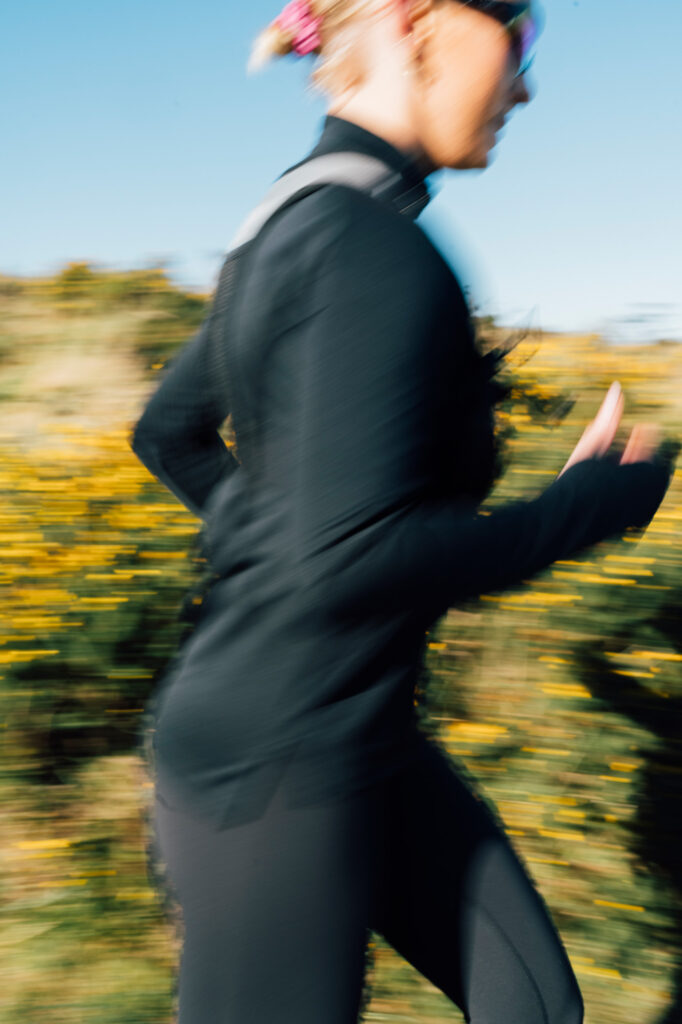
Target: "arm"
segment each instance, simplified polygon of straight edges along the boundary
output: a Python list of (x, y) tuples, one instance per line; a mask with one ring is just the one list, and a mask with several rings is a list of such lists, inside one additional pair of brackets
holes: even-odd
[(131, 435), (130, 446), (142, 463), (194, 514), (205, 520), (207, 499), (216, 484), (240, 465), (219, 434), (218, 429), (229, 413), (226, 396), (216, 394), (211, 377), (208, 346), (211, 312), (194, 336), (181, 349), (163, 371), (161, 381), (149, 400)]
[[(430, 578), (434, 599), (444, 612), (457, 601), (515, 585), (545, 569), (558, 559), (567, 558), (604, 539), (621, 536), (628, 527), (646, 527), (664, 496), (670, 479), (670, 468), (661, 462), (640, 462), (622, 466), (608, 459), (590, 458), (575, 464), (535, 498), (505, 504), (485, 515), (472, 508), (434, 502), (428, 510), (425, 547), (433, 568)], [(457, 540), (454, 544), (447, 539), (456, 533)]]
[(441, 615), (453, 604), (468, 597), (518, 583), (559, 559), (651, 518), (667, 488), (667, 470), (649, 462), (620, 466), (606, 460), (589, 459), (573, 466), (536, 498), (510, 503), (487, 514), (479, 512), (473, 500), (447, 496), (433, 487), (438, 475), (435, 460), (444, 413), (457, 417), (457, 396), (466, 394), (465, 351), (467, 328), (455, 282), (446, 278), (416, 238), (414, 252), (406, 251), (405, 237), (369, 236), (361, 221), (351, 217), (318, 271), (318, 311), (302, 357), (305, 369), (298, 420), (297, 457), (292, 481), (295, 515), (292, 548), (302, 583), (320, 588), (319, 600), (340, 614), (363, 615), (383, 608), (422, 609), (427, 617)]

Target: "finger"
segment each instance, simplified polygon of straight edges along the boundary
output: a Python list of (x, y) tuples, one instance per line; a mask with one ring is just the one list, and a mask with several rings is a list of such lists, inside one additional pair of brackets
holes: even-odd
[(624, 405), (624, 398), (619, 382), (614, 380), (609, 388), (594, 419), (588, 423), (571, 455), (559, 474), (559, 476), (576, 462), (586, 458), (603, 455), (608, 449), (613, 441), (621, 418)]
[(660, 428), (655, 424), (637, 424), (633, 428), (620, 461), (624, 464), (649, 459), (657, 447), (660, 439)]
[(627, 441), (624, 451), (621, 458), (621, 464), (629, 463), (629, 462), (634, 461), (633, 457), (636, 451), (638, 443), (638, 438), (640, 429), (640, 425), (635, 425), (632, 429)]
[(609, 448), (614, 439), (622, 414), (624, 406), (624, 397), (619, 384), (616, 380), (610, 387), (595, 418), (594, 423), (595, 442), (596, 454), (601, 455)]
[(614, 408), (617, 402), (622, 396), (622, 390), (619, 381), (613, 381), (610, 386), (602, 403), (601, 409), (607, 408), (607, 410)]
[(659, 429), (656, 425), (648, 424), (641, 424), (633, 428), (633, 436), (631, 439), (630, 451), (626, 447), (627, 461), (641, 461), (650, 458), (657, 446), (660, 438), (660, 433)]
[(614, 381), (610, 386), (602, 402), (595, 419), (598, 422), (610, 420), (622, 406), (624, 399), (620, 385), (618, 381)]

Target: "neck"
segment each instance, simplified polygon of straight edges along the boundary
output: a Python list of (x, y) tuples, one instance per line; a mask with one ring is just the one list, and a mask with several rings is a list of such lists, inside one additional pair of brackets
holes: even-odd
[(397, 148), (403, 151), (419, 164), (427, 175), (438, 169), (425, 152), (416, 135), (404, 119), (392, 117), (386, 105), (377, 109), (357, 92), (353, 97), (345, 102), (334, 102), (329, 106), (327, 113), (357, 124), (361, 127), (385, 139)]

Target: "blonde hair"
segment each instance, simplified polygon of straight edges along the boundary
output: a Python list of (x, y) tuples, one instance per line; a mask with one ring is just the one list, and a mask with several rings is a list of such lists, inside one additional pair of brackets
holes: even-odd
[[(359, 80), (363, 72), (361, 56), (357, 43), (359, 22), (374, 6), (374, 0), (309, 0), (309, 6), (313, 16), (320, 18), (320, 30), (321, 44), (311, 52), (318, 57), (310, 73), (310, 80), (307, 87), (314, 91), (334, 93)], [(294, 37), (290, 32), (283, 31), (273, 19), (258, 35), (254, 41), (247, 65), (247, 73), (257, 72), (273, 58), (294, 52), (292, 48)]]

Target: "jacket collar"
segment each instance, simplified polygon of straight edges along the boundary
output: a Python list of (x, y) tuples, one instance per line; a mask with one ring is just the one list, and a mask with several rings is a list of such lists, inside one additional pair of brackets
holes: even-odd
[(321, 132), (315, 145), (303, 160), (289, 168), (284, 173), (318, 156), (332, 152), (349, 151), (364, 153), (384, 161), (396, 174), (380, 195), (396, 205), (398, 209), (415, 219), (432, 198), (425, 179), (433, 170), (426, 159), (417, 151), (400, 149), (383, 137), (353, 122), (335, 115), (328, 114), (323, 117)]

